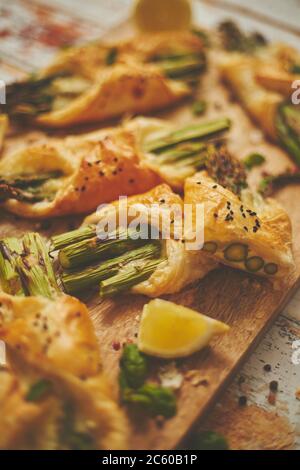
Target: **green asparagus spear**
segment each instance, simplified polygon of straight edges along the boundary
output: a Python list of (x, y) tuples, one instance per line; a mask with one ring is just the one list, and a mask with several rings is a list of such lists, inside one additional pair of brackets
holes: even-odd
[(300, 107), (295, 105), (284, 103), (278, 107), (278, 110), (275, 123), (278, 134), (279, 139), (282, 145), (283, 145), (293, 158), (296, 164), (300, 167)]
[(229, 129), (230, 127), (230, 120), (226, 118), (216, 120), (199, 124), (200, 123), (187, 126), (176, 131), (170, 133), (162, 137), (147, 142), (144, 147), (144, 150), (148, 152), (159, 153), (178, 145), (180, 143), (192, 141), (199, 141), (220, 133)]
[(13, 295), (24, 295), (24, 290), (18, 273), (16, 269), (16, 256), (22, 252), (22, 245), (21, 241), (15, 238), (7, 238), (0, 241), (0, 284), (3, 290), (7, 293)]
[(62, 267), (66, 269), (72, 269), (90, 264), (94, 261), (106, 259), (113, 256), (118, 256), (124, 253), (141, 245), (145, 244), (145, 240), (141, 239), (135, 240), (131, 238), (133, 231), (127, 230), (118, 230), (111, 234), (109, 236), (106, 240), (102, 240), (96, 236), (65, 247), (59, 253), (59, 261)]
[(161, 246), (160, 242), (151, 242), (143, 246), (112, 259), (103, 262), (99, 265), (89, 267), (81, 270), (66, 272), (62, 274), (61, 278), (65, 291), (70, 294), (75, 293), (96, 285), (101, 281), (117, 274), (121, 268), (131, 261), (143, 260), (147, 260), (159, 257), (161, 252)]
[(39, 295), (50, 298), (53, 298), (59, 291), (52, 265), (49, 257), (47, 248), (38, 233), (27, 233), (23, 239), (23, 253), (16, 258), (16, 268), (21, 280), (25, 293), (30, 296)]
[(52, 237), (51, 242), (50, 251), (52, 252), (63, 248), (73, 244), (79, 243), (79, 242), (93, 238), (96, 234), (96, 225), (88, 225), (75, 230), (71, 231), (58, 235)]
[(153, 273), (157, 268), (164, 260), (162, 257), (161, 259), (148, 261), (142, 260), (138, 263), (133, 266), (129, 266), (122, 269), (115, 275), (107, 279), (100, 282), (100, 296), (104, 298), (112, 296), (124, 291), (128, 291), (134, 286), (148, 279)]

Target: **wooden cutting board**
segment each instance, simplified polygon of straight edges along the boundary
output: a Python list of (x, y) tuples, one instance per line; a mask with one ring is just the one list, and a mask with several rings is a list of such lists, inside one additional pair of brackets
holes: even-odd
[[(268, 281), (227, 268), (220, 269), (209, 274), (206, 278), (195, 285), (191, 286), (178, 295), (167, 296), (172, 300), (227, 323), (232, 327), (229, 334), (214, 341), (211, 346), (187, 359), (176, 361), (176, 365), (183, 376), (183, 382), (178, 394), (178, 413), (174, 418), (163, 422), (132, 414), (128, 415), (131, 428), (131, 447), (135, 449), (169, 449), (178, 445), (199, 417), (200, 419), (215, 400), (238, 369), (250, 350), (254, 348), (264, 333), (291, 297), (299, 284), (300, 266), (300, 212), (298, 207), (300, 196), (300, 186), (294, 185), (281, 190), (275, 197), (282, 203), (292, 220), (294, 236), (294, 250), (297, 267), (297, 272), (287, 283), (284, 289), (274, 290)], [(263, 168), (253, 170), (250, 176), (250, 182), (254, 184), (258, 181), (262, 170), (278, 173), (293, 165), (285, 152), (266, 141), (238, 104), (233, 101), (229, 93), (220, 82), (217, 71), (213, 64), (215, 57), (211, 56), (210, 73), (204, 79), (199, 91), (199, 97), (204, 98), (208, 104), (208, 113), (198, 121), (216, 117), (229, 116), (233, 122), (228, 144), (230, 149), (235, 156), (243, 158), (253, 151), (266, 155), (267, 161)], [(112, 383), (112, 387), (117, 387), (118, 365), (121, 352), (115, 350), (112, 343), (135, 341), (143, 304), (149, 300), (145, 297), (127, 295), (111, 300), (102, 301), (95, 295), (91, 294), (84, 299), (89, 307), (98, 337), (104, 368)], [(0, 217), (0, 236), (19, 235), (29, 230), (34, 230), (46, 235), (73, 228), (80, 223), (81, 219), (73, 218), (52, 221), (50, 227), (45, 223), (24, 221), (1, 212)], [(191, 101), (177, 108), (156, 115), (180, 123), (190, 122), (195, 119), (191, 111)], [(24, 143), (25, 137), (12, 137), (7, 141), (6, 152)], [(164, 362), (153, 359), (153, 378)], [(35, 134), (31, 133), (26, 139), (34, 138)]]

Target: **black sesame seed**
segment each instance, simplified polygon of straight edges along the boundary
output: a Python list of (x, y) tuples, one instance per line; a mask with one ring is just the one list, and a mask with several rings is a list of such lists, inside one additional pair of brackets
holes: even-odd
[(248, 228), (246, 226), (242, 227), (244, 228), (244, 230), (248, 232)]
[(263, 368), (265, 372), (271, 372), (271, 368), (272, 369), (270, 364), (265, 364)]
[(238, 402), (239, 406), (243, 407), (247, 405), (247, 397), (245, 396), (240, 396), (238, 400)]
[(253, 232), (256, 233), (258, 231), (258, 227), (254, 226), (253, 228)]
[(275, 381), (271, 381), (269, 385), (270, 391), (274, 392), (274, 393), (278, 391), (278, 382), (274, 380)]

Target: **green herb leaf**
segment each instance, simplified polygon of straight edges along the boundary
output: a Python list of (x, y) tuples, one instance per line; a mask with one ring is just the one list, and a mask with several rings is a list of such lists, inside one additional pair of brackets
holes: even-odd
[(288, 184), (296, 183), (300, 183), (300, 171), (296, 170), (291, 170), (284, 172), (277, 175), (268, 175), (263, 178), (260, 182), (258, 187), (258, 191), (264, 196), (269, 196), (273, 194), (276, 190)]
[(300, 74), (300, 64), (293, 64), (293, 65), (290, 70), (291, 73), (296, 74)]
[(198, 36), (202, 41), (205, 47), (210, 47), (211, 43), (208, 33), (205, 31), (197, 28), (193, 28), (191, 31), (194, 35)]
[(266, 161), (266, 158), (262, 155), (258, 153), (252, 153), (244, 159), (244, 164), (247, 169), (250, 170), (255, 167), (260, 166)]
[(198, 100), (193, 103), (192, 110), (194, 115), (197, 116), (204, 114), (206, 110), (207, 106), (206, 102), (203, 100)]
[(152, 416), (160, 415), (170, 419), (176, 412), (176, 398), (173, 392), (166, 388), (157, 385), (144, 383), (148, 374), (148, 362), (146, 356), (138, 350), (137, 346), (133, 344), (129, 344), (124, 347), (123, 353), (120, 362), (120, 369), (119, 382), (122, 401), (127, 404), (140, 406), (145, 411)]
[(139, 351), (137, 346), (134, 344), (129, 344), (124, 347), (122, 356), (120, 362), (120, 364), (122, 375), (120, 382), (122, 387), (126, 386), (130, 387), (135, 388), (142, 386), (146, 378), (148, 371), (148, 361), (145, 355)]
[(113, 65), (116, 62), (118, 54), (118, 50), (115, 46), (108, 51), (105, 61), (106, 65), (111, 66), (109, 65)]
[(193, 450), (229, 450), (228, 444), (224, 436), (220, 434), (213, 431), (207, 431), (205, 432), (196, 433), (192, 440), (192, 446), (191, 446)]
[(176, 398), (173, 392), (169, 389), (153, 384), (145, 384), (140, 388), (136, 390), (127, 390), (127, 391), (124, 397), (124, 402), (131, 404), (140, 405), (145, 410), (152, 416), (162, 416), (166, 418), (172, 418), (176, 413)]
[(93, 439), (89, 434), (80, 432), (74, 432), (70, 433), (67, 440), (69, 448), (72, 450), (91, 450), (95, 448)]
[(286, 103), (282, 103), (278, 108), (275, 123), (277, 131), (278, 137), (283, 147), (287, 150), (294, 160), (299, 167), (300, 165), (300, 107), (295, 105)]
[(52, 387), (52, 382), (46, 379), (42, 379), (32, 385), (27, 393), (25, 399), (30, 402), (34, 402), (38, 401), (44, 397), (51, 389)]

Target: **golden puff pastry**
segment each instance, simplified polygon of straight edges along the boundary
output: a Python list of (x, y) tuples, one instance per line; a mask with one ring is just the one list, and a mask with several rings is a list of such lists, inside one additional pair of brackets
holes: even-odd
[(132, 133), (121, 128), (106, 130), (80, 137), (68, 137), (64, 139), (47, 139), (15, 153), (4, 156), (0, 163), (0, 201), (5, 209), (20, 216), (38, 219), (69, 214), (78, 214), (95, 210), (98, 205), (112, 201), (120, 195), (132, 195), (150, 189), (160, 182), (160, 178), (142, 161)]
[(36, 123), (49, 127), (60, 128), (82, 123), (102, 121), (121, 116), (126, 113), (143, 113), (167, 107), (181, 100), (190, 94), (190, 89), (186, 84), (166, 78), (157, 66), (153, 65), (146, 66), (134, 63), (130, 64), (121, 64), (104, 70), (94, 83), (90, 84), (86, 91), (76, 98), (55, 100), (51, 111), (39, 115), (36, 119)]
[[(277, 81), (278, 75), (283, 78), (287, 73), (283, 68), (279, 73), (275, 66), (273, 72), (275, 79), (270, 79), (268, 86), (265, 79), (259, 79), (257, 75), (262, 68), (268, 68), (273, 67), (269, 62), (264, 63), (261, 57), (237, 54), (227, 54), (221, 61), (220, 69), (223, 77), (230, 86), (244, 107), (265, 133), (271, 139), (282, 146), (290, 155), (299, 167), (300, 163), (300, 133), (299, 129), (300, 121), (300, 106), (295, 103), (291, 100), (285, 101), (284, 90), (286, 86), (285, 79), (281, 82), (281, 78)], [(295, 90), (290, 87), (290, 92), (291, 98)], [(297, 98), (297, 90), (295, 97)]]
[[(143, 294), (151, 297), (178, 292), (191, 283), (205, 276), (208, 272), (217, 267), (218, 263), (204, 253), (197, 250), (187, 249), (187, 242), (184, 238), (187, 232), (184, 223), (184, 213), (181, 198), (173, 192), (168, 185), (164, 184), (157, 187), (147, 193), (111, 204), (86, 219), (82, 228), (72, 233), (56, 237), (53, 242), (57, 246), (62, 246), (61, 240), (69, 240), (68, 245), (59, 251), (59, 258), (64, 268), (69, 265), (66, 260), (77, 262), (76, 266), (72, 265), (72, 271), (64, 271), (61, 278), (66, 291), (75, 295), (80, 287), (92, 287), (100, 284), (100, 296), (107, 296), (113, 295), (121, 290), (129, 290), (134, 293)], [(147, 238), (134, 241), (127, 240), (122, 252), (118, 246), (118, 257), (101, 262), (102, 250), (106, 242), (96, 238), (95, 234), (100, 234), (102, 225), (112, 225), (108, 222), (115, 216), (117, 223), (117, 230), (124, 229), (123, 221), (127, 230), (134, 231), (132, 223), (136, 220), (147, 228)], [(89, 259), (85, 266), (79, 263), (77, 256), (73, 257), (74, 250), (78, 253), (89, 253)], [(77, 244), (73, 238), (86, 232), (92, 231), (88, 240), (83, 240)], [(128, 276), (131, 280), (128, 286)], [(81, 260), (87, 259), (84, 255)], [(94, 262), (91, 266), (91, 258)]]
[(204, 204), (204, 238), (205, 242), (203, 248), (214, 259), (227, 265), (273, 279), (284, 281), (294, 274), (295, 267), (292, 250), (292, 229), (289, 217), (277, 202), (272, 199), (263, 200), (259, 194), (253, 194), (248, 190), (243, 190), (240, 198), (227, 189), (217, 184), (203, 171), (186, 180), (185, 189), (185, 203), (194, 204), (200, 203)]
[(274, 44), (262, 49), (261, 53), (259, 55), (260, 61), (255, 72), (255, 77), (258, 83), (260, 83), (263, 87), (272, 91), (277, 92), (289, 99), (293, 91), (293, 83), (298, 80), (300, 80), (300, 72), (294, 72), (294, 68), (298, 66), (300, 62), (300, 55), (298, 51), (292, 47), (285, 44), (277, 43), (279, 44)]
[(96, 375), (100, 369), (99, 347), (91, 320), (86, 306), (78, 300), (70, 296), (60, 295), (53, 300), (38, 296), (21, 297), (0, 293), (0, 339), (13, 349), (17, 349), (23, 357), (29, 360), (46, 365), (50, 364), (59, 370), (63, 370), (78, 377), (83, 378)]
[(205, 67), (205, 56), (202, 42), (197, 36), (189, 32), (173, 32), (137, 37), (119, 44), (105, 45), (98, 42), (71, 48), (59, 54), (52, 64), (40, 72), (37, 77), (26, 82), (13, 84), (9, 87), (7, 104), (4, 108), (6, 113), (15, 118), (34, 122), (47, 127), (60, 128), (88, 122), (95, 122), (118, 117), (128, 113), (143, 113), (163, 108), (178, 102), (192, 93), (191, 80), (198, 80), (199, 75)]
[[(191, 124), (184, 126), (179, 126), (164, 120), (151, 118), (138, 117), (124, 123), (124, 128), (133, 134), (140, 152), (141, 157), (147, 166), (160, 176), (162, 180), (171, 186), (175, 190), (182, 191), (184, 186), (184, 182), (187, 177), (193, 175), (199, 168), (203, 167), (209, 152), (207, 144), (204, 141), (229, 129), (231, 123), (227, 118)], [(165, 143), (165, 148), (160, 149), (158, 145), (164, 145), (161, 143)]]
[(203, 41), (196, 35), (187, 31), (171, 32), (164, 32), (138, 35), (128, 40), (121, 41), (117, 43), (105, 44), (101, 41), (94, 41), (90, 43), (79, 46), (71, 47), (60, 52), (51, 64), (44, 69), (41, 73), (43, 77), (55, 74), (59, 72), (70, 72), (92, 80), (99, 71), (104, 69), (111, 65), (128, 63), (148, 63), (160, 56), (169, 56), (175, 53), (178, 55), (189, 53), (204, 53)]
[(276, 141), (278, 140), (275, 120), (278, 107), (282, 101), (282, 96), (278, 93), (267, 90), (256, 81), (255, 73), (260, 65), (260, 61), (257, 57), (239, 53), (225, 53), (219, 62), (219, 66), (222, 77), (229, 86), (245, 108), (260, 127), (270, 138)]
[(89, 378), (83, 381), (68, 373), (59, 371), (38, 361), (38, 363), (25, 361), (19, 353), (9, 349), (9, 359), (7, 367), (0, 370), (0, 398), (1, 408), (0, 425), (2, 430), (0, 438), (0, 449), (33, 450), (58, 450), (111, 449), (115, 450), (127, 448), (128, 427), (127, 422), (122, 412), (117, 405), (111, 389), (102, 375)]

